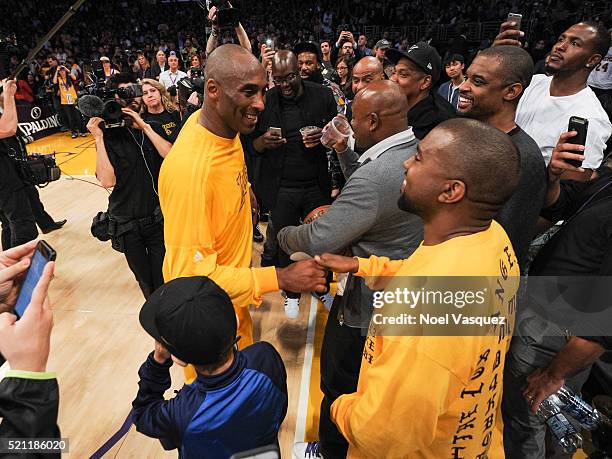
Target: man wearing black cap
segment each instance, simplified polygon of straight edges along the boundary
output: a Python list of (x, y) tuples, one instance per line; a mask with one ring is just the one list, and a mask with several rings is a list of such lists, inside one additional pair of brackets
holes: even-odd
[(380, 39), (382, 40), (378, 40), (375, 46), (375, 57), (383, 64), (384, 64), (385, 56), (387, 50), (391, 48), (391, 44), (388, 40), (384, 39)]
[[(207, 276), (177, 278), (163, 285), (147, 300), (140, 313), (140, 323), (148, 334), (156, 339), (155, 348), (140, 369), (139, 391), (133, 403), (133, 421), (138, 431), (148, 436), (160, 439), (165, 450), (178, 449), (181, 457), (229, 457), (236, 453), (278, 442), (278, 431), (286, 415), (288, 399), (285, 368), (279, 353), (267, 342), (258, 342), (240, 351), (235, 348), (237, 327), (236, 317), (230, 296)], [(170, 368), (174, 362), (182, 366), (193, 364), (197, 372), (195, 383), (183, 387), (172, 400), (164, 400), (164, 393), (171, 387)]]
[(441, 69), (441, 59), (435, 48), (424, 42), (419, 42), (409, 48), (406, 53), (392, 48), (385, 53), (386, 57), (395, 64), (395, 72), (391, 79), (399, 84), (407, 98), (409, 106), (408, 123), (413, 129), (415, 135), (418, 139), (422, 139), (437, 125), (441, 122), (456, 116), (455, 110), (448, 102), (431, 90), (438, 80)]

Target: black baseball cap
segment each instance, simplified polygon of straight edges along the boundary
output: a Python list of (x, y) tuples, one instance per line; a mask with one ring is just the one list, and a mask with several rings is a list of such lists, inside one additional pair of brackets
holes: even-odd
[(313, 53), (317, 56), (318, 62), (321, 62), (320, 46), (313, 42), (309, 41), (305, 42), (299, 42), (294, 46), (293, 51), (297, 58), (300, 53), (305, 52)]
[(188, 363), (199, 365), (219, 363), (236, 342), (237, 322), (236, 315), (230, 298), (227, 293), (208, 277), (197, 276), (177, 278), (159, 287), (149, 298), (140, 311), (139, 320), (146, 332), (166, 347), (171, 354)]
[(405, 58), (411, 61), (426, 73), (432, 77), (432, 86), (436, 83), (439, 78), (441, 69), (441, 58), (436, 49), (432, 46), (425, 42), (419, 42), (410, 47), (406, 52), (393, 48), (387, 50), (385, 56), (396, 65), (400, 59)]

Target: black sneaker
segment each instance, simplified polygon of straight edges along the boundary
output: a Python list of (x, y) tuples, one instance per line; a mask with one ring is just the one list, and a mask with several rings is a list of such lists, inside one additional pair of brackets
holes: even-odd
[(257, 223), (253, 228), (253, 241), (257, 243), (260, 243), (264, 241), (264, 237), (259, 228), (259, 227)]
[(42, 229), (43, 234), (46, 234), (59, 229), (63, 227), (66, 224), (67, 220), (66, 219), (59, 221), (55, 222), (52, 226)]

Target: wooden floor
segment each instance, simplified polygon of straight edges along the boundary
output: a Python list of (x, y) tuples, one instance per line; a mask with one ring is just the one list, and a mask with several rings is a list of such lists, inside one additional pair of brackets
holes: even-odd
[[(144, 300), (123, 255), (112, 250), (109, 243), (100, 242), (92, 237), (89, 231), (92, 218), (98, 212), (107, 208), (108, 194), (91, 175), (95, 166), (95, 153), (91, 136), (72, 140), (65, 134), (57, 134), (27, 146), (30, 152), (57, 153), (57, 161), (65, 175), (58, 181), (41, 190), (41, 198), (48, 212), (57, 220), (66, 218), (68, 222), (63, 229), (43, 236), (58, 252), (56, 274), (50, 292), (54, 313), (54, 326), (48, 370), (57, 372), (60, 389), (59, 423), (62, 434), (70, 440), (70, 458), (88, 457), (119, 429), (127, 414), (137, 390), (137, 370), (153, 347), (153, 342), (139, 326), (138, 314)], [(288, 458), (296, 435), (296, 421), (301, 417), (298, 440), (302, 431), (307, 439), (315, 439), (318, 419), (318, 354), (326, 313), (319, 302), (317, 314), (310, 314), (311, 302), (309, 296), (303, 296), (299, 319), (291, 321), (285, 318), (280, 293), (266, 295), (263, 306), (252, 311), (255, 339), (270, 341), (281, 354), (287, 368), (289, 392), (289, 410), (280, 434), (280, 442), (283, 455)], [(133, 428), (105, 457), (136, 458), (176, 457), (176, 452), (164, 452), (159, 443), (136, 432)], [(173, 387), (166, 395), (171, 398), (173, 389), (179, 389), (183, 382), (181, 369), (175, 366), (172, 370)], [(309, 347), (307, 366), (304, 362), (309, 320), (314, 346)], [(261, 244), (254, 244), (254, 264), (258, 266)], [(311, 376), (302, 381), (303, 368)], [(298, 409), (300, 395), (302, 408)]]

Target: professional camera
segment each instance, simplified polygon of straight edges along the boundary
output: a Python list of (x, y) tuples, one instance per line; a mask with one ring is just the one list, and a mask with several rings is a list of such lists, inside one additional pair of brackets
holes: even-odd
[(134, 98), (142, 96), (142, 86), (137, 84), (132, 84), (128, 86), (114, 89), (109, 89), (104, 85), (99, 87), (96, 84), (87, 86), (85, 90), (79, 95), (77, 106), (80, 112), (87, 118), (98, 117), (104, 119), (104, 123), (103, 128), (129, 127), (132, 122), (132, 118), (123, 114), (122, 110), (122, 105), (116, 100), (115, 95), (123, 100), (128, 101)]
[(28, 155), (23, 139), (18, 136), (1, 140), (7, 147), (9, 157), (17, 163), (20, 176), (24, 182), (33, 185), (43, 186), (60, 178), (61, 172), (56, 163), (54, 155), (50, 155), (36, 154)]
[(183, 90), (188, 91), (189, 95), (193, 92), (197, 92), (198, 94), (203, 95), (204, 93), (204, 74), (201, 68), (195, 67), (190, 67), (190, 77), (183, 78), (179, 81), (178, 86), (179, 94)]
[(239, 10), (230, 6), (229, 1), (225, 0), (206, 0), (206, 9), (209, 10), (213, 7), (217, 7), (216, 22), (219, 29), (234, 29), (238, 27), (239, 19)]

